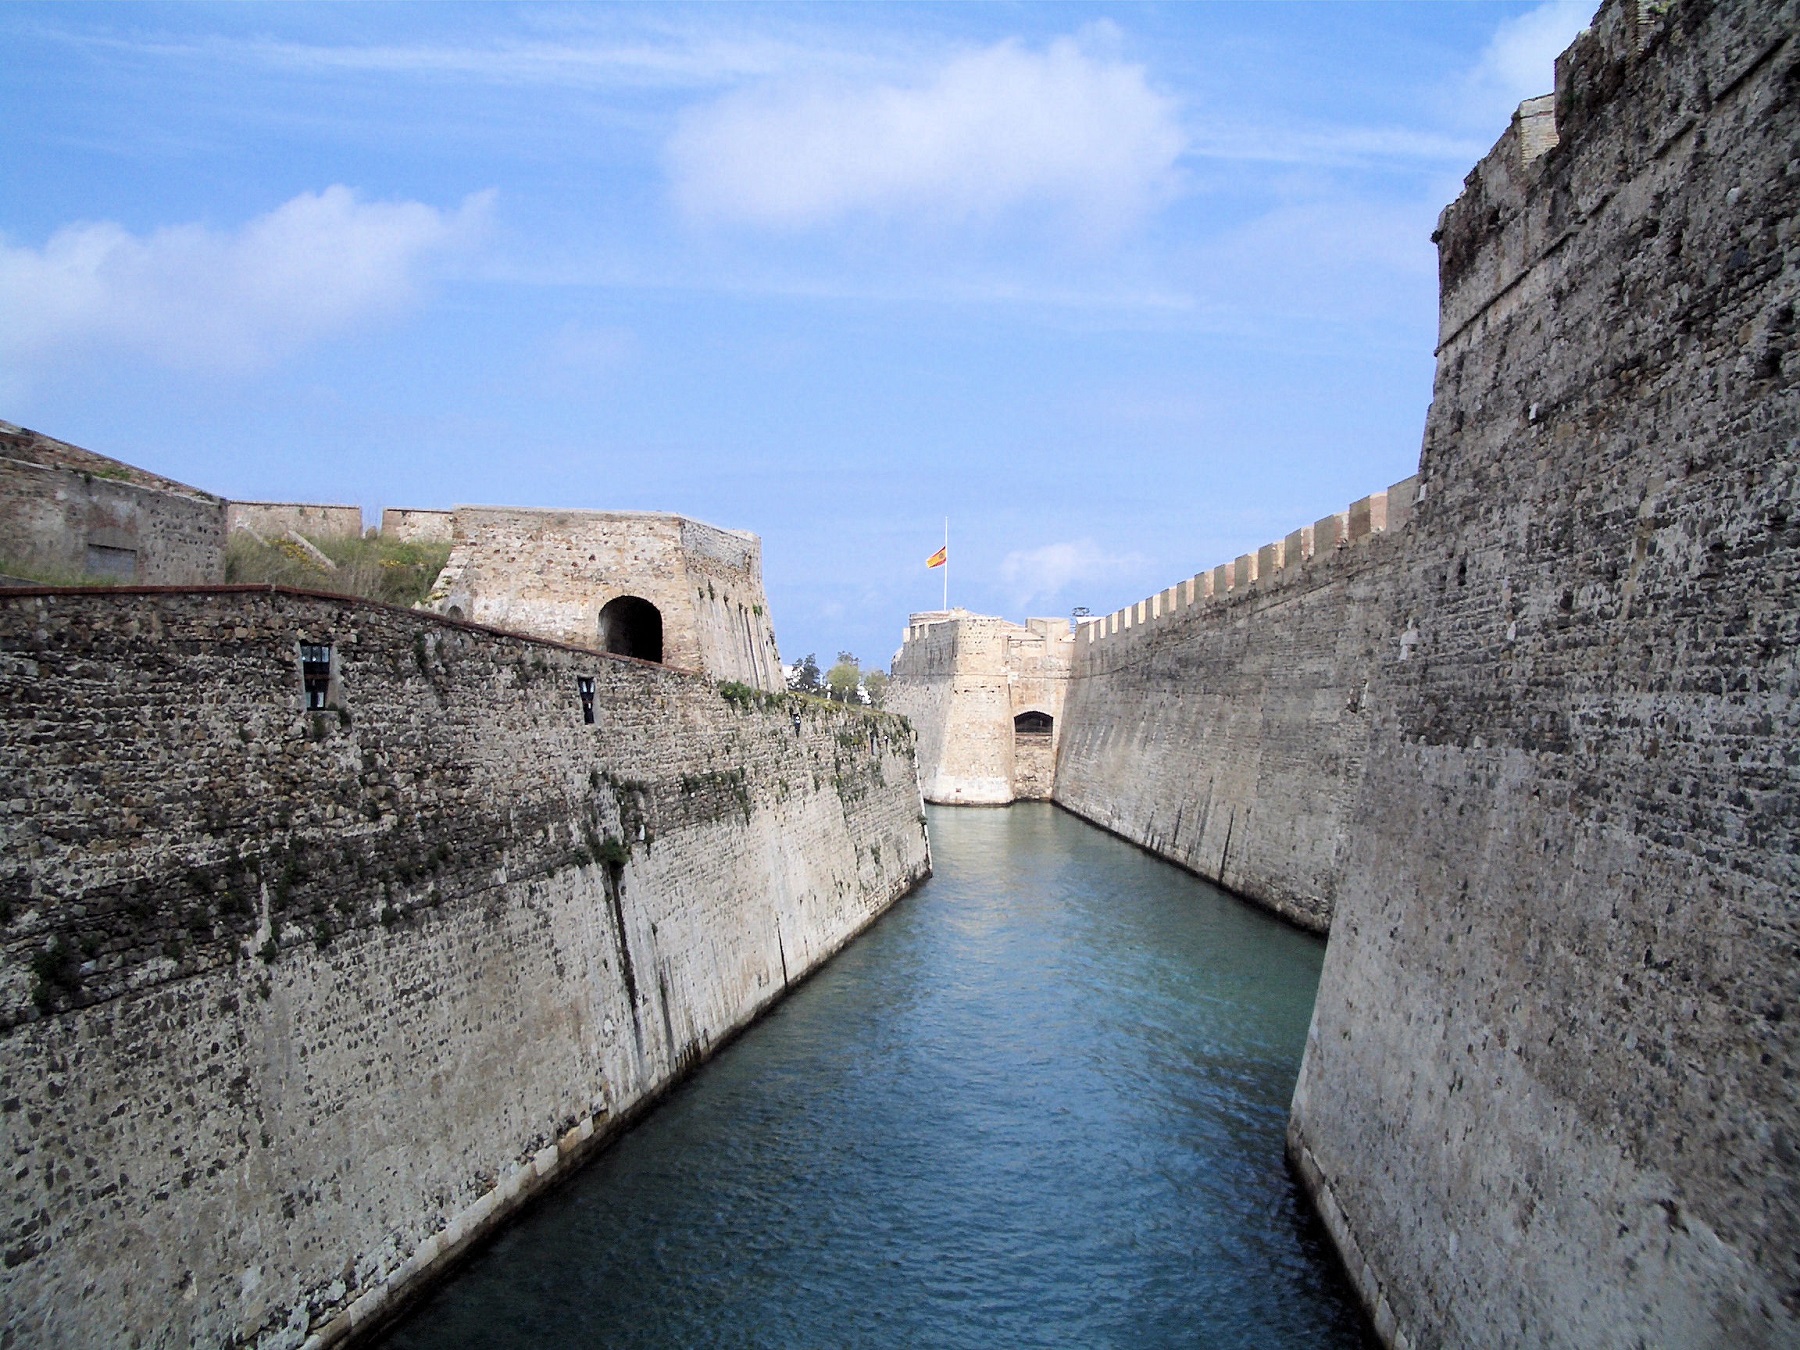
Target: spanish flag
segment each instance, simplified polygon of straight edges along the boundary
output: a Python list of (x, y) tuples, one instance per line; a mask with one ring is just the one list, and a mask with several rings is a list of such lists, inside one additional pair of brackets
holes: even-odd
[(929, 569), (945, 566), (947, 562), (947, 545), (938, 550), (928, 558), (925, 565)]

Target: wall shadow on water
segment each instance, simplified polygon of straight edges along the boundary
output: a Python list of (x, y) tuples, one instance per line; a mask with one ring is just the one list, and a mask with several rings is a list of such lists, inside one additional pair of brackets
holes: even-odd
[(1285, 1123), (1325, 944), (1046, 803), (997, 810), (931, 809), (936, 876), (667, 1099), (661, 1107), (420, 1306), (382, 1342), (390, 1347), (1073, 1345), (1364, 1346), (1362, 1315), (1283, 1160)]

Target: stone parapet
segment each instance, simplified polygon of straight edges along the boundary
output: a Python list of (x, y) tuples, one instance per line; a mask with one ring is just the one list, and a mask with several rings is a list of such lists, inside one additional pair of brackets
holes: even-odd
[(1194, 610), (1241, 602), (1253, 592), (1279, 585), (1314, 585), (1320, 569), (1352, 564), (1345, 551), (1373, 536), (1403, 529), (1426, 497), (1419, 476), (1414, 474), (1384, 491), (1358, 500), (1342, 513), (1320, 519), (1227, 564), (1222, 564), (1113, 613), (1084, 621), (1077, 630), (1076, 669), (1080, 672), (1103, 668), (1109, 657), (1096, 649), (1120, 634), (1142, 639), (1148, 628)]
[(362, 507), (353, 505), (232, 501), (226, 504), (226, 522), (228, 531), (244, 529), (265, 538), (278, 538), (291, 532), (314, 539), (326, 538), (359, 537), (364, 533)]

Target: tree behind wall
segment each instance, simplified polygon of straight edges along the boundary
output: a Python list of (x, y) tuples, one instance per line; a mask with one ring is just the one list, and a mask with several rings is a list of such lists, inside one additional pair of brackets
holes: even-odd
[(886, 671), (879, 668), (874, 668), (863, 673), (863, 688), (871, 704), (879, 709), (883, 706), (889, 682), (889, 677)]
[(849, 703), (859, 702), (858, 687), (861, 681), (861, 670), (858, 658), (852, 653), (840, 650), (836, 662), (825, 675), (829, 697), (838, 702)]
[(789, 691), (807, 693), (818, 693), (821, 687), (821, 675), (815, 654), (809, 653), (796, 662), (789, 672), (787, 683)]

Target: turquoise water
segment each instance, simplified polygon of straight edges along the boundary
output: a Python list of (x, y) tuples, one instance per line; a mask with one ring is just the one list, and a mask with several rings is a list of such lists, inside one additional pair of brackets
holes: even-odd
[(1362, 1346), (1361, 1319), (1282, 1160), (1283, 1128), (1323, 957), (1323, 944), (1046, 804), (930, 812), (936, 876), (689, 1081), (569, 1185), (537, 1206), (390, 1335), (389, 1347), (744, 1346)]

